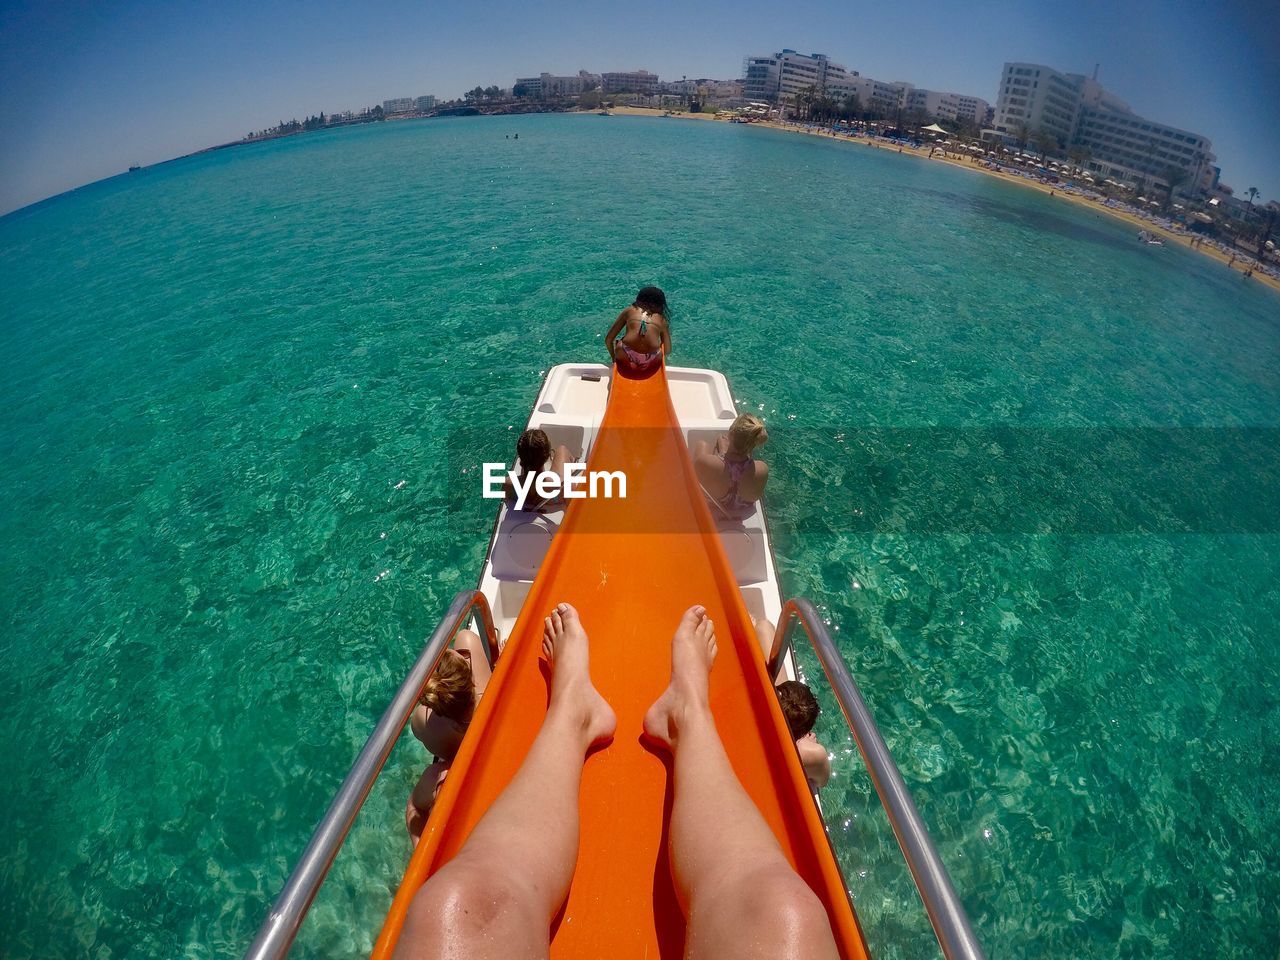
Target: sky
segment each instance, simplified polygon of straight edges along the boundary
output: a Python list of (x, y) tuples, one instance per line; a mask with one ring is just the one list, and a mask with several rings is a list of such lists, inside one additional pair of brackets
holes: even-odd
[(456, 97), (474, 85), (510, 87), (517, 76), (645, 68), (664, 78), (739, 78), (744, 57), (787, 49), (822, 53), (865, 76), (983, 97), (993, 103), (1004, 61), (1040, 62), (1068, 72), (1090, 73), (1098, 63), (1100, 81), (1144, 116), (1211, 137), (1224, 181), (1239, 193), (1256, 185), (1262, 202), (1280, 198), (1280, 2), (1271, 0), (1053, 0), (977, 0), (967, 3), (864, 4), (847, 0), (650, 0), (644, 4), (613, 5), (602, 0), (537, 3), (491, 0), (488, 4), (373, 0), (358, 4), (319, 0), (244, 0), (93, 3), (61, 0), (0, 1), (0, 214), (97, 179), (227, 141), (291, 118), (371, 105), (396, 96)]

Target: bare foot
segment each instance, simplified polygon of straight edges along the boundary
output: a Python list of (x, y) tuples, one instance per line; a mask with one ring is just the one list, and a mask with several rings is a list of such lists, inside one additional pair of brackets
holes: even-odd
[(589, 643), (576, 609), (566, 603), (559, 603), (544, 621), (543, 650), (552, 666), (552, 685), (549, 712), (566, 711), (579, 724), (589, 746), (612, 737), (616, 726), (616, 715), (591, 683), (589, 672)]
[(673, 637), (671, 682), (668, 688), (648, 710), (644, 719), (645, 734), (669, 747), (674, 745), (680, 724), (685, 720), (689, 710), (709, 710), (709, 674), (717, 652), (714, 624), (702, 606), (693, 606), (684, 613)]

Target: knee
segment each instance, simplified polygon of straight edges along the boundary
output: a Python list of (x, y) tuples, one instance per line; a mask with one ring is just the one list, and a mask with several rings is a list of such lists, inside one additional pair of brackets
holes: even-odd
[(411, 903), (406, 920), (405, 933), (409, 936), (437, 942), (442, 935), (461, 936), (483, 932), (511, 906), (510, 890), (491, 873), (456, 857), (422, 885)]
[(778, 931), (787, 943), (805, 947), (798, 955), (817, 955), (813, 948), (818, 944), (827, 942), (832, 937), (829, 919), (826, 910), (817, 896), (801, 878), (793, 874), (789, 878), (778, 882), (774, 892), (774, 920)]
[(754, 942), (775, 945), (777, 954), (799, 956), (820, 955), (821, 951), (813, 949), (831, 939), (830, 923), (825, 908), (809, 886), (787, 866), (783, 869), (772, 868), (754, 871), (752, 876), (746, 877), (733, 910), (737, 924)]

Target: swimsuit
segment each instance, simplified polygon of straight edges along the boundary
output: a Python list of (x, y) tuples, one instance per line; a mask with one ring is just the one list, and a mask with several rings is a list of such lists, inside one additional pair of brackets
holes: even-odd
[[(616, 342), (616, 346), (620, 347), (630, 370), (640, 373), (646, 372), (656, 365), (662, 354), (661, 347), (652, 351), (644, 352), (636, 350), (629, 346), (620, 339)], [(642, 311), (638, 334), (642, 336), (646, 333), (650, 315), (650, 311)]]
[(657, 364), (661, 358), (661, 351), (659, 350), (643, 353), (635, 350), (624, 343), (619, 342), (618, 344), (627, 362), (628, 367), (635, 372), (646, 372)]
[(730, 485), (727, 491), (719, 498), (713, 498), (714, 502), (726, 512), (736, 514), (750, 511), (753, 507), (753, 503), (742, 500), (739, 494), (740, 483), (747, 470), (754, 462), (753, 458), (749, 455), (743, 460), (728, 460), (726, 456), (720, 455), (730, 479)]
[[(524, 505), (523, 512), (535, 512), (541, 510), (558, 499), (557, 497), (541, 498), (536, 491), (536, 473), (534, 482), (530, 484)], [(516, 510), (517, 495), (513, 488), (506, 500), (511, 510)], [(553, 457), (544, 462), (543, 468), (538, 473), (550, 472), (550, 468), (553, 462)], [(517, 464), (522, 478), (527, 472), (522, 465)]]

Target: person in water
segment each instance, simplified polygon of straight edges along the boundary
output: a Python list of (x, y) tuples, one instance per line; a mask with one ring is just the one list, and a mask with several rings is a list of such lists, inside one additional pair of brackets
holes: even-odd
[[(543, 649), (550, 666), (550, 695), (546, 716), (517, 773), (472, 830), (461, 849), (419, 888), (409, 908), (395, 955), (400, 960), (435, 960), (450, 957), (495, 958), (548, 956), (551, 922), (564, 904), (574, 874), (579, 844), (579, 790), (587, 751), (613, 738), (617, 716), (590, 682), (588, 637), (573, 606), (561, 602), (544, 621)], [(709, 700), (709, 677), (717, 652), (714, 624), (700, 605), (685, 611), (673, 636), (671, 684), (646, 713), (642, 726), (648, 739), (672, 753), (674, 790), (670, 820), (670, 862), (677, 895), (687, 918), (686, 957), (794, 957), (831, 960), (839, 956), (827, 915), (820, 900), (789, 864), (768, 825), (734, 773), (717, 731)]]
[[(524, 510), (539, 510), (552, 503), (554, 498), (541, 498), (536, 492), (536, 476), (544, 472), (556, 473), (563, 481), (566, 465), (574, 459), (567, 446), (562, 444), (553, 449), (550, 439), (543, 430), (534, 428), (523, 432), (517, 442), (517, 470), (522, 477), (533, 473), (535, 485), (529, 487)], [(504, 486), (506, 501), (513, 506), (517, 499), (517, 490), (509, 477)]]
[[(827, 785), (831, 776), (830, 756), (813, 731), (820, 709), (817, 699), (810, 688), (802, 682), (782, 680), (782, 665), (779, 664), (776, 674), (772, 679), (781, 709), (801, 762), (810, 790), (815, 793)], [(766, 661), (772, 652), (775, 627), (773, 623), (763, 618), (755, 622), (757, 637)]]
[(649, 285), (639, 291), (632, 305), (622, 311), (606, 333), (606, 347), (611, 357), (620, 368), (633, 373), (645, 373), (655, 368), (671, 350), (667, 303), (663, 290)]
[(473, 716), (475, 707), (491, 676), (489, 660), (480, 637), (472, 631), (462, 630), (457, 634), (452, 648), (445, 651), (428, 681), (418, 705), (410, 716), (410, 729), (434, 757), (411, 792), (406, 807), (406, 824), (414, 844), (418, 841), (437, 794), (454, 759)]
[(732, 424), (727, 435), (721, 436), (713, 449), (706, 441), (698, 441), (695, 445), (693, 461), (697, 477), (708, 498), (723, 512), (730, 516), (739, 516), (750, 511), (753, 505), (761, 498), (768, 479), (768, 468), (766, 464), (753, 458), (753, 452), (768, 441), (768, 434), (763, 422), (753, 414), (741, 414)]
[(783, 714), (796, 747), (810, 790), (815, 793), (827, 785), (831, 776), (830, 758), (826, 749), (818, 740), (813, 730), (820, 710), (816, 697), (808, 686), (798, 681), (784, 681), (775, 688)]

